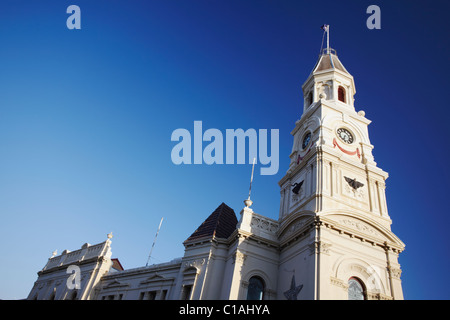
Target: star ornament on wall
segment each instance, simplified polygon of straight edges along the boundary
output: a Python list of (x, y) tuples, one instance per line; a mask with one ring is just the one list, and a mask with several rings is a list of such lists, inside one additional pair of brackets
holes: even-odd
[(284, 292), (285, 297), (289, 300), (297, 300), (297, 297), (303, 287), (303, 285), (296, 286), (295, 279), (295, 275), (292, 276), (292, 277), (290, 289)]

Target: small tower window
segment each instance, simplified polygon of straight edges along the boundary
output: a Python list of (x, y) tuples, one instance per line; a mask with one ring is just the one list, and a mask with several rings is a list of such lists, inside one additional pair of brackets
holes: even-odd
[(346, 101), (345, 96), (346, 98), (346, 93), (345, 89), (341, 86), (339, 86), (338, 89), (338, 100), (345, 103)]
[(311, 90), (307, 95), (306, 102), (306, 106), (308, 107), (312, 104), (313, 100), (313, 96)]

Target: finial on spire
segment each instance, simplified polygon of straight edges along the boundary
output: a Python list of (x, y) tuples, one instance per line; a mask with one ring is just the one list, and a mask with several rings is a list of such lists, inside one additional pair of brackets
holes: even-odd
[(246, 207), (250, 207), (252, 204), (253, 203), (251, 199), (250, 200), (251, 192), (252, 182), (253, 178), (255, 162), (256, 162), (256, 158), (254, 158), (253, 161), (251, 177), (249, 190), (249, 194), (248, 199), (247, 198), (244, 202), (246, 206)]

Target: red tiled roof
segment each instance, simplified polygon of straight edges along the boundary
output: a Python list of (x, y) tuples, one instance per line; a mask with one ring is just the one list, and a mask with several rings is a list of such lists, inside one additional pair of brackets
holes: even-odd
[(111, 259), (112, 263), (112, 268), (120, 271), (123, 271), (124, 269), (121, 264), (119, 260), (120, 259), (114, 258)]
[(185, 242), (199, 239), (204, 238), (210, 238), (214, 237), (219, 238), (228, 238), (234, 231), (238, 222), (234, 210), (228, 206), (223, 202), (192, 234)]

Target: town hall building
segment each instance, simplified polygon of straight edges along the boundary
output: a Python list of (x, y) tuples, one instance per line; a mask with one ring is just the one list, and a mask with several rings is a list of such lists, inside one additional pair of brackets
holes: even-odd
[[(279, 182), (280, 192), (280, 207), (278, 221), (253, 211), (250, 198), (244, 201), (245, 205), (237, 218), (233, 209), (222, 202), (184, 242), (184, 256), (165, 263), (124, 270), (118, 260), (111, 257), (112, 233), (104, 242), (94, 245), (84, 244), (81, 249), (54, 254), (39, 273), (38, 277), (27, 299), (132, 300), (146, 299), (165, 300), (191, 299), (196, 300), (212, 299), (235, 300), (241, 299), (262, 300), (380, 299), (385, 300), (403, 299), (401, 272), (398, 257), (406, 245), (390, 230), (392, 221), (388, 213), (384, 184), (389, 175), (378, 166), (372, 154), (373, 146), (370, 142), (368, 127), (371, 121), (366, 118), (364, 111), (356, 111), (354, 103), (355, 85), (353, 77), (343, 65), (334, 50), (328, 47), (321, 51), (317, 62), (302, 87), (304, 101), (302, 114), (292, 131), (293, 143), (289, 168)], [(69, 266), (76, 266), (77, 273), (68, 272)]]

